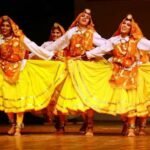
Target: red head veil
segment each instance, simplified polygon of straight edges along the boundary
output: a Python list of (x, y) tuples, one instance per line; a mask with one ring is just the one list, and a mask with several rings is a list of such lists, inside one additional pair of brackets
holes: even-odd
[[(51, 33), (54, 29), (58, 29), (61, 33), (62, 36), (65, 32), (65, 28), (64, 30), (63, 25), (62, 27), (59, 23), (55, 22), (51, 29)], [(50, 34), (49, 40), (52, 40), (52, 38)]]
[(117, 30), (113, 35), (114, 36), (120, 35), (121, 33), (120, 29), (121, 31), (121, 24), (126, 20), (132, 21), (131, 22), (131, 29), (129, 35), (131, 37), (135, 39), (139, 39), (143, 37), (143, 34), (140, 28), (136, 22), (134, 20), (131, 14), (128, 14), (126, 18), (124, 18), (120, 24), (118, 29)]
[(0, 27), (4, 21), (8, 21), (10, 23), (12, 30), (12, 31), (14, 35), (14, 36), (22, 38), (21, 37), (25, 34), (23, 34), (22, 30), (19, 29), (18, 25), (14, 24), (16, 23), (9, 17), (7, 16), (4, 16), (0, 17)]
[(94, 24), (92, 20), (91, 14), (91, 10), (90, 9), (86, 9), (78, 15), (69, 28), (69, 29), (78, 25), (79, 18), (85, 13), (89, 15), (90, 17), (90, 21), (87, 27), (87, 28), (92, 29), (94, 29)]

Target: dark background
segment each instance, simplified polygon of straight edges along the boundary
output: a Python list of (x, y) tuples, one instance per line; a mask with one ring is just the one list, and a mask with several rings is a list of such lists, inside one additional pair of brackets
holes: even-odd
[[(29, 38), (35, 42), (40, 45), (48, 39), (51, 27), (54, 22), (58, 22), (63, 25), (66, 30), (70, 25), (74, 19), (77, 14), (81, 12), (85, 8), (89, 8), (92, 10), (92, 14), (95, 25), (96, 30), (105, 38), (109, 38), (113, 34), (124, 17), (129, 13), (133, 14), (134, 18), (140, 26), (145, 36), (150, 40), (150, 0), (0, 0), (0, 16), (5, 15), (9, 15), (20, 27)], [(42, 120), (32, 116), (27, 113), (25, 118), (25, 122), (41, 122)], [(105, 115), (97, 115), (96, 118), (100, 120), (104, 119), (107, 120), (113, 120), (117, 118)], [(7, 122), (6, 116), (2, 113), (0, 116), (0, 122)]]
[(61, 0), (0, 0), (0, 16), (5, 15), (9, 15), (20, 27), (28, 37), (39, 44), (41, 44), (48, 39), (50, 31), (50, 29), (53, 23), (57, 21), (58, 22), (63, 25), (66, 30), (69, 25), (70, 25), (71, 21), (74, 17), (74, 1), (72, 0), (65, 0), (65, 3)]
[(75, 14), (78, 14), (79, 11), (86, 7), (90, 8), (92, 11), (93, 18), (95, 25), (96, 29), (104, 38), (108, 38), (115, 32), (123, 18), (129, 13), (131, 13), (133, 16), (136, 22), (138, 22), (138, 23), (142, 30), (145, 37), (146, 36), (149, 40), (150, 38), (150, 0), (75, 0)]
[(17, 23), (27, 36), (37, 43), (37, 44), (41, 44), (48, 39), (51, 27), (54, 22), (58, 22), (63, 25), (66, 30), (70, 25), (76, 16), (85, 8), (90, 8), (92, 11), (92, 15), (95, 25), (96, 30), (105, 38), (109, 38), (115, 31), (123, 18), (129, 13), (133, 14), (134, 18), (138, 23), (142, 30), (145, 36), (150, 39), (150, 0), (0, 0), (0, 16), (4, 15), (8, 15)]

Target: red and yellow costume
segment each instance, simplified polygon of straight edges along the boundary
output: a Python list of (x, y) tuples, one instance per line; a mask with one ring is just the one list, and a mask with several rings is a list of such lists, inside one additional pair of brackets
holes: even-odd
[[(91, 97), (87, 97), (87, 99), (83, 92), (82, 94), (80, 91), (80, 88), (85, 87), (84, 82), (81, 83), (80, 79), (82, 78), (78, 78), (78, 75), (80, 75), (84, 74), (87, 70), (81, 65), (86, 64), (90, 64), (90, 70), (92, 67), (93, 63), (91, 62), (86, 62), (79, 60), (77, 60), (83, 53), (90, 50), (96, 46), (98, 46), (92, 41), (95, 41), (95, 39), (102, 39), (101, 37), (100, 35), (95, 34), (94, 24), (93, 23), (91, 19), (89, 24), (86, 28), (85, 30), (80, 29), (80, 27), (78, 27), (78, 21), (82, 14), (81, 12), (72, 24), (66, 34), (66, 35), (56, 42), (61, 43), (61, 39), (64, 43), (69, 43), (68, 46), (67, 57), (65, 62), (67, 67), (66, 69), (68, 73), (64, 81), (61, 86), (61, 88), (58, 92), (58, 98), (56, 106), (56, 110), (57, 110), (65, 114), (72, 113), (80, 112), (84, 112), (89, 109), (93, 107), (92, 106), (91, 104), (90, 106), (88, 101), (92, 101)], [(65, 37), (68, 33), (69, 37), (69, 40)], [(81, 70), (77, 70), (80, 69), (77, 67), (81, 67)], [(85, 97), (87, 101), (84, 101)], [(102, 44), (104, 41), (102, 40)], [(89, 71), (87, 75), (89, 75)], [(77, 84), (79, 83), (80, 85)]]
[[(81, 56), (84, 52), (93, 48), (93, 36), (94, 30), (90, 29), (87, 29), (84, 33), (74, 34), (71, 39), (70, 42), (69, 48), (67, 53), (69, 54), (68, 60), (66, 60), (68, 74), (61, 88), (59, 97), (55, 108), (63, 113), (76, 112), (81, 111), (83, 112), (90, 108), (90, 107), (83, 103), (78, 94), (77, 92), (76, 94), (76, 90), (72, 82), (73, 79), (72, 79), (70, 75), (70, 70), (71, 72), (74, 67), (73, 64), (71, 63), (74, 63), (78, 60), (72, 60), (72, 58), (76, 57)], [(73, 68), (71, 68), (69, 67), (73, 67)], [(78, 32), (80, 32), (79, 30)]]
[[(148, 61), (147, 52), (142, 50), (138, 49), (137, 45), (139, 41), (143, 36), (137, 24), (132, 19), (132, 27), (128, 41), (121, 43), (113, 43), (113, 56), (112, 63), (102, 60), (96, 62), (94, 61), (87, 61), (89, 62), (78, 60), (69, 60), (67, 63), (67, 69), (69, 74), (64, 83), (64, 85), (60, 93), (56, 107), (59, 111), (66, 113), (70, 110), (79, 111), (84, 111), (90, 108), (98, 112), (103, 113), (115, 115), (120, 114), (125, 114), (128, 116), (142, 116), (149, 115), (150, 97), (150, 64)], [(115, 35), (115, 36), (120, 35), (120, 27)]]
[[(71, 39), (69, 47), (69, 54), (70, 52), (69, 56), (74, 57), (81, 56), (84, 52), (93, 48), (93, 32), (95, 32), (91, 29), (86, 30), (84, 33), (79, 34), (81, 33), (77, 34), (74, 34)], [(80, 32), (79, 30), (78, 32)]]
[(83, 103), (92, 108), (96, 111), (101, 113), (105, 113), (114, 115), (119, 114), (125, 114), (128, 116), (144, 116), (149, 115), (150, 97), (150, 64), (148, 61), (147, 52), (143, 51), (143, 49), (139, 50), (137, 45), (143, 37), (142, 33), (139, 28), (137, 24), (132, 19), (132, 29), (131, 29), (128, 41), (122, 42), (120, 41), (115, 43), (116, 38), (120, 33), (120, 27), (112, 38), (113, 44), (113, 54), (112, 63), (102, 60), (98, 62), (84, 62), (80, 61), (72, 62), (68, 65), (71, 78), (76, 91), (80, 98), (82, 99)]
[[(41, 109), (45, 107), (49, 104), (51, 95), (52, 95), (56, 86), (64, 79), (65, 73), (64, 69), (65, 65), (60, 62), (47, 61), (39, 60), (24, 60), (26, 49), (23, 42), (24, 35), (15, 23), (8, 17), (8, 20), (12, 28), (13, 35), (10, 39), (6, 40), (3, 37), (0, 42), (0, 98), (0, 110), (7, 112), (14, 112), (14, 113), (27, 111), (30, 110), (37, 110)], [(2, 23), (3, 16), (0, 19), (0, 27)]]

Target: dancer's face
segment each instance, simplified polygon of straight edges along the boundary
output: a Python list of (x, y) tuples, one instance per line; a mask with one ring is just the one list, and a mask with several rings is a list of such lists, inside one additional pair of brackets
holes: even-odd
[(10, 24), (9, 21), (3, 21), (0, 28), (1, 32), (2, 33), (4, 37), (9, 37), (12, 33), (12, 29)]
[(80, 26), (85, 27), (90, 23), (91, 17), (90, 15), (86, 13), (82, 13), (78, 21), (79, 25)]
[(51, 39), (54, 41), (58, 39), (58, 38), (62, 36), (62, 35), (61, 31), (57, 28), (56, 28), (52, 30), (51, 33)]
[(129, 20), (124, 20), (121, 25), (121, 34), (124, 35), (129, 35), (129, 34), (131, 30), (131, 21)]

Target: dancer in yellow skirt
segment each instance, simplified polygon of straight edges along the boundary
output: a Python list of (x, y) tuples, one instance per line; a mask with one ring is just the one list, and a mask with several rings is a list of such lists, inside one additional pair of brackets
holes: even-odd
[[(140, 122), (139, 135), (145, 134), (144, 129), (146, 125), (147, 116), (148, 116), (150, 112), (149, 108), (150, 104), (150, 64), (147, 59), (143, 58), (146, 52), (150, 51), (150, 41), (143, 37), (143, 35), (137, 23), (133, 20), (132, 15), (128, 15), (121, 23), (118, 29), (115, 33), (113, 37), (108, 40), (112, 43), (112, 47), (104, 50), (99, 49), (101, 48), (96, 48), (90, 51), (85, 53), (81, 58), (90, 59), (96, 56), (101, 56), (108, 52), (112, 50), (112, 56), (111, 64), (107, 63), (103, 66), (101, 62), (102, 68), (98, 71), (100, 72), (98, 76), (107, 75), (100, 81), (103, 83), (99, 83), (99, 87), (101, 84), (101, 88), (99, 91), (99, 100), (100, 98), (99, 104), (100, 105), (96, 104), (96, 108), (101, 112), (113, 114), (120, 114), (123, 120), (127, 123), (125, 127), (123, 132), (124, 132), (129, 136), (135, 136), (135, 121), (136, 117), (140, 117)], [(98, 86), (98, 83), (94, 84)], [(80, 90), (82, 93), (84, 91)]]
[[(56, 129), (56, 133), (59, 134), (63, 133), (64, 131), (64, 127), (61, 126), (61, 122), (59, 121), (63, 120), (65, 126), (65, 119), (66, 121), (65, 115), (64, 115), (60, 113), (54, 114), (54, 109), (57, 102), (57, 95), (58, 95), (61, 88), (61, 85), (59, 85), (55, 90), (55, 92), (53, 94), (52, 99), (50, 104), (46, 109), (47, 114), (51, 120), (53, 120), (53, 116), (54, 116), (54, 120), (55, 124), (54, 125)], [(49, 41), (45, 42), (41, 45), (44, 49), (45, 48), (48, 46), (49, 46), (59, 38), (63, 35), (64, 35), (65, 31), (65, 30), (62, 25), (58, 24), (60, 23), (55, 22), (52, 27), (51, 30), (50, 34)], [(55, 57), (54, 55), (53, 60), (64, 61), (64, 60), (67, 55), (67, 48), (66, 48), (62, 50), (57, 50), (59, 51), (55, 52)]]
[[(64, 63), (58, 62), (54, 62), (39, 60), (24, 60), (26, 50), (27, 50), (25, 46), (23, 41), (24, 37), (24, 34), (12, 20), (12, 19), (7, 16), (2, 16), (0, 19), (0, 31), (1, 35), (0, 42), (0, 85), (0, 110), (5, 112), (8, 114), (9, 120), (12, 125), (11, 129), (7, 132), (10, 134), (20, 135), (20, 133), (23, 121), (23, 112), (30, 110), (38, 110), (42, 109), (48, 105), (50, 101), (50, 98), (54, 91), (56, 86), (64, 79), (65, 73), (64, 69), (65, 67)], [(33, 50), (38, 56), (44, 59), (51, 58), (52, 54), (49, 52), (45, 51)], [(16, 113), (16, 118), (15, 116)]]
[[(86, 9), (78, 15), (71, 25), (69, 29), (62, 37), (52, 44), (51, 45), (48, 49), (52, 51), (53, 50), (57, 50), (62, 49), (68, 46), (69, 47), (68, 52), (68, 56), (66, 59), (68, 75), (67, 76), (59, 93), (59, 95), (56, 106), (56, 110), (62, 114), (67, 114), (71, 113), (82, 112), (82, 115), (84, 119), (84, 121), (83, 125), (80, 130), (88, 135), (93, 135), (93, 124), (94, 112), (90, 105), (87, 105), (87, 103), (83, 102), (82, 99), (77, 92), (73, 84), (72, 77), (71, 78), (72, 71), (72, 69), (74, 73), (74, 68), (73, 64), (78, 60), (75, 59), (79, 59), (82, 57), (80, 57), (84, 52), (89, 50), (97, 46), (101, 46), (103, 50), (106, 44), (107, 46), (107, 41), (104, 39), (95, 31), (94, 26), (91, 15), (91, 11), (88, 9)], [(63, 118), (60, 118), (62, 128), (64, 128), (64, 123)], [(91, 98), (92, 97), (89, 97), (89, 102)]]
[[(57, 102), (57, 96), (59, 93), (60, 89), (62, 85), (61, 85), (56, 88), (54, 93), (53, 94), (51, 102), (48, 106), (49, 107), (47, 107), (43, 110), (42, 111), (47, 122), (49, 122), (49, 123), (53, 121), (53, 118), (55, 123), (56, 133), (59, 134), (60, 134), (64, 132), (64, 127), (62, 127), (60, 121), (61, 120), (62, 120), (61, 122), (65, 122), (65, 115), (63, 115), (63, 114), (59, 112), (55, 115), (54, 114), (53, 111), (55, 107), (55, 105)], [(50, 33), (49, 41), (44, 42), (41, 46), (42, 47), (46, 49), (48, 47), (55, 41), (62, 36), (65, 32), (64, 28), (59, 23), (55, 22), (52, 27)], [(65, 49), (56, 51), (55, 54), (55, 56), (51, 59), (59, 61), (60, 59), (60, 61), (64, 61), (65, 57), (68, 56), (68, 52), (66, 48)], [(33, 53), (30, 54), (30, 59), (41, 59), (38, 57)], [(34, 113), (36, 113), (35, 111)], [(54, 118), (53, 117), (54, 115)]]

